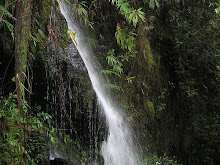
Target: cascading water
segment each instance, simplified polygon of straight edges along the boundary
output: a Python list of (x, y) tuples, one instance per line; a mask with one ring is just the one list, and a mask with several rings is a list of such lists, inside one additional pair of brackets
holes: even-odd
[(103, 76), (98, 72), (100, 71), (98, 62), (88, 48), (87, 50), (86, 42), (81, 31), (77, 26), (75, 22), (75, 18), (71, 9), (69, 5), (62, 0), (58, 1), (60, 5), (61, 11), (67, 21), (68, 27), (72, 32), (76, 32), (76, 40), (77, 44), (76, 46), (81, 56), (86, 67), (94, 89), (96, 93), (98, 99), (103, 109), (105, 114), (109, 132), (107, 140), (102, 144), (102, 155), (104, 159), (104, 165), (137, 165), (139, 164), (138, 160), (134, 157), (135, 151), (132, 144), (132, 138), (128, 127), (123, 118), (123, 115), (117, 106), (112, 103), (110, 96), (105, 88), (103, 84)]

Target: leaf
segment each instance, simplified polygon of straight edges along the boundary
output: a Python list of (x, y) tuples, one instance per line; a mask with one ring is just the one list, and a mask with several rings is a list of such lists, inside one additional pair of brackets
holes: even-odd
[(13, 16), (4, 6), (0, 5), (0, 11), (1, 15), (5, 15), (8, 16), (8, 17), (13, 19), (16, 20), (15, 16), (14, 18)]
[(145, 1), (143, 2), (148, 4), (150, 8), (154, 9), (155, 7), (159, 7), (160, 5), (159, 4), (159, 0), (143, 0)]
[(109, 65), (112, 66), (115, 64), (117, 64), (117, 58), (116, 60), (115, 56), (111, 55), (109, 56), (107, 56), (106, 59)]
[(14, 26), (6, 20), (4, 19), (1, 20), (4, 22), (11, 33), (11, 35), (14, 41)]
[(69, 34), (75, 46), (76, 44), (77, 46), (76, 37), (76, 32), (71, 32), (70, 30)]
[(135, 78), (135, 76), (131, 76), (133, 77), (128, 77), (125, 79), (129, 82), (127, 83), (132, 83)]
[(11, 80), (14, 82), (15, 82), (15, 78), (14, 76)]
[(145, 21), (145, 13), (141, 11), (142, 9), (143, 8), (136, 9), (132, 8), (128, 2), (124, 0), (111, 0), (112, 4), (116, 4), (116, 6), (120, 11), (121, 14), (124, 15), (125, 19), (130, 23), (133, 24), (134, 27), (136, 27), (136, 26), (139, 20), (140, 21)]
[(78, 148), (81, 148), (79, 141), (78, 140), (74, 142), (76, 143), (76, 144)]
[(52, 145), (54, 145), (55, 147), (56, 142), (56, 138), (52, 136), (50, 138)]
[(115, 35), (117, 40), (117, 42), (121, 47), (124, 51), (124, 49), (128, 49), (131, 53), (132, 52), (136, 45), (135, 44), (135, 38), (134, 35), (136, 34), (131, 31), (127, 29), (123, 29), (119, 26), (118, 25), (116, 31)]
[(120, 65), (113, 65), (113, 71), (117, 72), (118, 74), (122, 74), (123, 72), (123, 70)]
[(66, 145), (69, 140), (70, 138), (70, 135), (65, 135), (64, 138), (64, 142)]
[(68, 0), (64, 0), (65, 2), (71, 5), (70, 1)]
[(40, 29), (38, 29), (39, 34), (45, 39), (46, 38), (43, 31)]
[(41, 106), (39, 105), (34, 108), (39, 112), (41, 110)]
[(117, 72), (110, 70), (102, 70), (101, 73), (108, 74), (113, 74), (121, 78), (120, 74), (117, 73)]
[(110, 89), (114, 89), (115, 90), (124, 92), (123, 88), (121, 88), (121, 87), (114, 84), (109, 83), (108, 86)]

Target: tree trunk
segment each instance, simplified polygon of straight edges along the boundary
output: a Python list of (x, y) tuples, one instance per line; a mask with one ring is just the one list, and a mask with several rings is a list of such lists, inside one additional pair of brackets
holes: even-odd
[[(20, 118), (24, 115), (23, 108), (23, 103), (25, 98), (24, 95), (24, 90), (25, 76), (27, 64), (27, 59), (29, 48), (29, 34), (31, 27), (31, 10), (32, 12), (31, 0), (17, 0), (16, 9), (16, 17), (17, 19), (15, 25), (15, 68), (16, 88), (17, 92), (18, 108), (19, 126), (20, 125), (22, 124)], [(21, 164), (23, 164), (23, 159), (22, 138), (22, 130), (20, 130), (19, 142), (20, 144)]]

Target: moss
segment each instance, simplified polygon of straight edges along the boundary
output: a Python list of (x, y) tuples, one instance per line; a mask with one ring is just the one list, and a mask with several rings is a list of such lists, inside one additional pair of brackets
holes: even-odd
[(156, 54), (153, 54), (151, 49), (149, 41), (147, 35), (148, 35), (148, 31), (145, 30), (145, 26), (147, 25), (141, 25), (139, 28), (139, 32), (137, 40), (138, 50), (143, 56), (147, 65), (145, 65), (146, 69), (150, 72), (153, 71), (153, 70), (156, 65), (155, 59)]
[(148, 100), (147, 99), (147, 104), (146, 102), (147, 107), (150, 117), (154, 118), (155, 116), (155, 110), (153, 102), (152, 102)]
[(191, 145), (192, 141), (192, 135), (191, 134), (189, 135), (190, 134), (185, 134), (183, 139), (184, 143), (184, 150), (187, 151), (188, 151)]
[(37, 22), (37, 23), (44, 32), (47, 32), (43, 30), (47, 30), (45, 28), (45, 26), (48, 22), (48, 18), (50, 17), (51, 5), (48, 4), (51, 4), (51, 0), (44, 0), (38, 1), (40, 0), (35, 0), (34, 3), (37, 7), (36, 6), (35, 17), (36, 17), (34, 21)]
[(39, 1), (35, 0), (33, 2), (33, 16), (31, 24), (31, 34), (29, 34), (30, 40), (30, 48), (29, 46), (30, 52), (30, 57), (29, 55), (30, 60), (34, 60), (38, 58), (40, 58), (44, 64), (45, 66), (47, 63), (47, 53), (46, 46), (48, 45), (47, 34), (47, 25), (50, 17), (51, 7), (51, 0), (43, 0)]
[(15, 32), (17, 36), (15, 41), (17, 58), (16, 63), (16, 73), (20, 74), (20, 78), (19, 76), (21, 82), (24, 82), (25, 77), (24, 76), (25, 72), (26, 74), (27, 59), (27, 55), (29, 51), (29, 38), (28, 38), (31, 25), (31, 20), (30, 16), (31, 12), (31, 3), (28, 1), (21, 1), (21, 4), (20, 2), (19, 7), (22, 12), (22, 13), (20, 12), (17, 17), (16, 28), (19, 29)]
[(66, 47), (72, 42), (70, 36), (68, 32), (69, 30), (67, 23), (65, 20), (66, 19), (62, 19), (60, 23), (61, 25), (61, 35), (62, 33), (61, 38), (60, 46), (64, 48), (65, 47)]
[(145, 54), (148, 60), (148, 68), (147, 68), (150, 72), (153, 68), (154, 58), (152, 52), (150, 48), (150, 45), (147, 39), (145, 37), (145, 45), (146, 43), (145, 47), (145, 51), (147, 52), (144, 52), (144, 56)]

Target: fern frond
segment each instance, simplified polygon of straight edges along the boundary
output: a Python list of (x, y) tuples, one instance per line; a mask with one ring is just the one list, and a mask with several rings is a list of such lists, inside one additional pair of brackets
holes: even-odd
[(114, 65), (113, 67), (113, 71), (114, 71), (119, 74), (122, 74), (123, 72), (123, 70), (121, 66), (119, 65)]
[(13, 16), (4, 6), (0, 5), (0, 14), (3, 15), (8, 16), (8, 17), (13, 19), (16, 20), (15, 16), (14, 18)]
[(117, 60), (115, 56), (111, 55), (109, 56), (107, 56), (106, 59), (109, 65), (112, 66), (116, 64), (117, 64)]
[(109, 75), (113, 74), (121, 78), (120, 74), (119, 74), (116, 72), (112, 70), (102, 70), (101, 73), (107, 74), (111, 74)]
[(116, 4), (116, 6), (119, 10), (122, 15), (124, 15), (125, 19), (130, 23), (133, 24), (134, 27), (136, 27), (137, 23), (140, 21), (145, 21), (145, 14), (142, 10), (142, 8), (136, 9), (132, 8), (129, 3), (125, 0), (111, 0), (112, 4)]
[(110, 89), (115, 89), (115, 90), (124, 92), (123, 88), (114, 84), (109, 83), (108, 86)]
[(120, 1), (122, 0), (109, 0), (112, 4), (116, 4)]
[(150, 8), (154, 9), (155, 7), (159, 7), (160, 5), (159, 4), (159, 0), (143, 0), (145, 1), (143, 2), (148, 4)]
[(123, 50), (127, 49), (131, 52), (135, 47), (136, 46), (135, 43), (135, 36), (134, 38), (135, 33), (132, 33), (134, 32), (127, 30), (129, 29), (123, 29), (118, 26), (117, 27), (116, 32), (115, 34), (117, 42), (121, 47)]
[(145, 14), (142, 10), (142, 8), (138, 8), (140, 9), (137, 9), (137, 14), (139, 18), (143, 21), (145, 21)]
[(4, 22), (11, 33), (11, 35), (14, 41), (14, 26), (6, 20), (4, 19), (2, 19), (2, 22)]
[(141, 21), (145, 21), (145, 13), (141, 11), (141, 8), (138, 9), (136, 10), (137, 9), (132, 9), (130, 12), (128, 17), (127, 18), (128, 22), (133, 24), (133, 25), (135, 28), (140, 18)]

